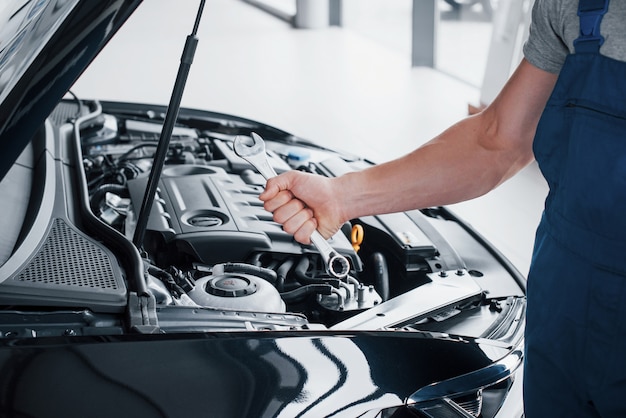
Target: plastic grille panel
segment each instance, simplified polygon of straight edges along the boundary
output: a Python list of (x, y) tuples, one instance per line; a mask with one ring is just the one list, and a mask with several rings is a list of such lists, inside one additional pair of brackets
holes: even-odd
[(118, 290), (119, 286), (114, 273), (108, 255), (94, 243), (86, 239), (74, 231), (62, 219), (55, 219), (49, 234), (41, 249), (26, 269), (16, 276), (15, 280), (26, 282), (93, 289)]
[(50, 116), (53, 121), (58, 125), (61, 125), (81, 115), (81, 110), (80, 106), (76, 103), (72, 102), (62, 102), (57, 105), (53, 111)]

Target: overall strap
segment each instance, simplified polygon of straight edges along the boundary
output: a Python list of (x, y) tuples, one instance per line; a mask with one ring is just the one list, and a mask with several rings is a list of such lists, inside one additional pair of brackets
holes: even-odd
[(599, 53), (600, 46), (604, 43), (604, 38), (600, 33), (600, 26), (603, 16), (607, 12), (609, 0), (579, 0), (578, 13), (580, 21), (580, 36), (574, 41), (575, 53)]

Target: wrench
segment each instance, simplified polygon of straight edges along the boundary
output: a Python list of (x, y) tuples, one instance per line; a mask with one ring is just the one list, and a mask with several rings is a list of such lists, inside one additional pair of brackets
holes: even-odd
[[(252, 144), (248, 141), (240, 136), (236, 137), (233, 143), (234, 152), (249, 163), (267, 180), (277, 175), (267, 158), (264, 141), (258, 134), (251, 132)], [(327, 272), (334, 277), (339, 278), (346, 277), (350, 269), (349, 261), (343, 256), (337, 253), (316, 229), (310, 237), (311, 241), (320, 253), (324, 261)]]

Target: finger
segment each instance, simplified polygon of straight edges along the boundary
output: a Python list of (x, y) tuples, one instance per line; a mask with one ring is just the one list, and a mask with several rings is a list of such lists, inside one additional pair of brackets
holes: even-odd
[(278, 193), (272, 198), (264, 202), (264, 207), (266, 211), (272, 212), (276, 211), (276, 210), (294, 200), (299, 201), (295, 199), (292, 193), (287, 190), (285, 190)]
[(317, 223), (315, 218), (311, 218), (302, 225), (293, 235), (295, 240), (305, 245), (310, 245), (311, 243), (310, 237), (317, 228)]
[(273, 213), (274, 220), (284, 225), (288, 222), (290, 222), (290, 230), (287, 232), (293, 232), (299, 228), (300, 224), (313, 217), (313, 214), (311, 210), (306, 208), (302, 202), (296, 199), (293, 199), (276, 209)]

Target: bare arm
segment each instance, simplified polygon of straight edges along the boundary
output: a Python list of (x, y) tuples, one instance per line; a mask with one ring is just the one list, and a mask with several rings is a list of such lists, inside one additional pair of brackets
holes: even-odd
[(308, 237), (317, 227), (324, 236), (329, 237), (347, 220), (366, 215), (379, 214), (454, 203), (476, 197), (488, 192), (516, 173), (533, 160), (532, 144), (538, 120), (558, 76), (538, 69), (524, 59), (494, 102), (481, 113), (462, 120), (414, 151), (398, 159), (358, 172), (331, 179), (291, 172), (270, 180), (261, 198), (267, 210), (274, 212), (274, 219), (282, 224), (286, 231), (294, 234), (298, 241), (308, 243)]

